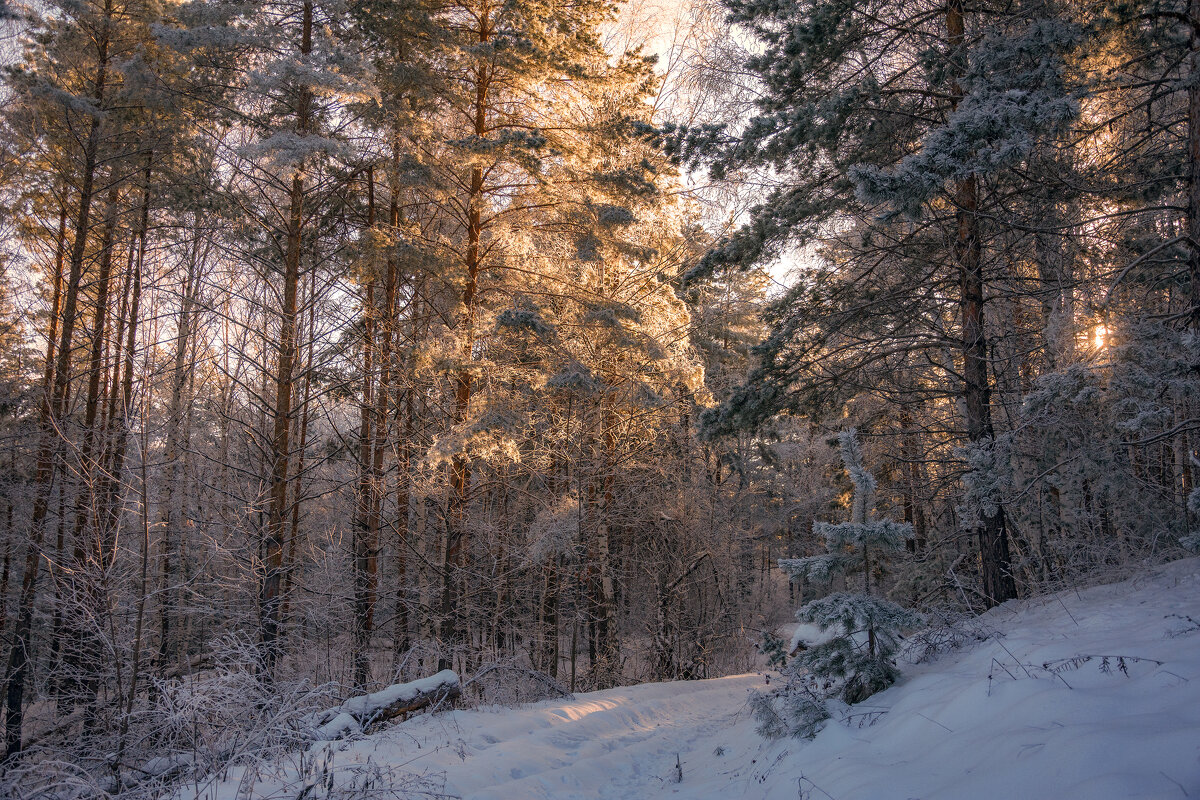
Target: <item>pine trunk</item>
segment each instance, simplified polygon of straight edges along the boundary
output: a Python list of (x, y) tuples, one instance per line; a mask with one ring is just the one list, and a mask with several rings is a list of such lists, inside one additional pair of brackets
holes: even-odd
[(1189, 243), (1188, 269), (1190, 288), (1189, 324), (1194, 329), (1200, 329), (1200, 0), (1189, 0), (1188, 9), (1190, 40), (1190, 79), (1188, 83), (1188, 185), (1187, 230)]
[[(464, 520), (470, 480), (470, 467), (466, 453), (455, 453), (449, 466), (449, 494), (446, 511), (446, 536), (442, 567), (441, 619), (439, 669), (451, 669), (453, 654), (464, 637), (463, 611), (460, 607), (464, 581), (463, 568), (468, 545)], [(465, 279), (462, 293), (461, 346), (460, 356), (463, 365), (454, 379), (453, 423), (460, 426), (467, 417), (473, 386), (473, 375), (469, 365), (473, 358), (478, 298), (478, 282), (481, 266), (482, 206), (485, 201), (483, 167), (477, 165), (471, 169), (466, 204), (466, 224)], [(483, 138), (487, 133), (487, 114), (490, 107), (488, 65), (481, 59), (476, 68), (473, 104), (473, 135)], [(486, 13), (479, 18), (478, 41), (484, 46), (491, 40), (490, 18)]]
[[(263, 544), (263, 575), (260, 593), (260, 638), (262, 649), (262, 671), (267, 680), (273, 679), (279, 653), (278, 635), (281, 622), (281, 592), (284, 548), (287, 531), (291, 458), (292, 401), (297, 344), (297, 302), (300, 270), (305, 191), (303, 168), (299, 167), (292, 174), (289, 205), (277, 366), (274, 377), (275, 398), (273, 410), (269, 512)], [(312, 96), (307, 86), (297, 88), (297, 132), (301, 137), (309, 133)], [(308, 0), (303, 4), (300, 52), (302, 57), (312, 53), (313, 3)]]
[[(988, 351), (984, 312), (984, 283), (978, 213), (978, 187), (974, 175), (954, 183), (953, 198), (956, 208), (956, 236), (953, 249), (960, 276), (961, 297), (964, 400), (968, 440), (974, 445), (987, 445), (994, 441), (988, 370)], [(1016, 597), (1016, 587), (1011, 571), (1007, 526), (1003, 506), (998, 505), (992, 514), (983, 514), (980, 544), (984, 592), (990, 606)], [(965, 46), (963, 0), (950, 0), (947, 12), (947, 28), (953, 57), (960, 57)], [(956, 82), (952, 90), (956, 100), (962, 97), (962, 89)]]

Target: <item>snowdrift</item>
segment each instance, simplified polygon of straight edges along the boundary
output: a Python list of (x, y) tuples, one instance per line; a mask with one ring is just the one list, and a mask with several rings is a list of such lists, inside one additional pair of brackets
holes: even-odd
[(991, 637), (923, 664), (906, 665), (899, 684), (837, 715), (814, 740), (765, 741), (757, 735), (745, 701), (748, 692), (765, 684), (761, 675), (621, 688), (513, 709), (459, 711), (418, 717), (372, 736), (321, 744), (284, 762), (230, 770), (223, 780), (207, 780), (188, 787), (179, 797), (230, 800), (235, 798), (366, 797), (389, 786), (398, 797), (439, 795), (496, 800), (668, 797), (697, 800), (829, 798), (836, 800), (1072, 800), (1200, 797), (1200, 558), (1159, 567), (1127, 582), (1003, 605), (981, 618)]

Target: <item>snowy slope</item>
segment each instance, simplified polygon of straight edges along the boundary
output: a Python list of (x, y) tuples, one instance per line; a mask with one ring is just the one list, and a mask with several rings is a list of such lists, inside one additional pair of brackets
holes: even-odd
[[(695, 682), (644, 685), (598, 692), (515, 710), (463, 711), (415, 718), (382, 734), (332, 745), (332, 752), (315, 751), (252, 775), (232, 769), (226, 780), (193, 786), (186, 796), (210, 799), (296, 797), (302, 783), (315, 787), (306, 797), (324, 797), (321, 781), (331, 766), (335, 784), (356, 780), (380, 767), (424, 775), (438, 789), (463, 798), (678, 798), (682, 800), (768, 798), (1033, 800), (1200, 797), (1200, 623), (1200, 590), (1200, 558), (1164, 566), (1128, 582), (1007, 605), (988, 613), (985, 621), (1002, 635), (927, 664), (907, 667), (900, 684), (854, 708), (848, 724), (835, 719), (812, 741), (766, 741), (757, 736), (745, 702), (747, 691), (764, 686), (761, 675)], [(676, 753), (683, 779), (676, 783)]]

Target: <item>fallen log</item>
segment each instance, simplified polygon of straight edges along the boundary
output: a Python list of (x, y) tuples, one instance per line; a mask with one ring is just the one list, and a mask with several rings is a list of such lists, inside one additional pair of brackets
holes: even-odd
[(444, 670), (434, 675), (407, 683), (395, 684), (377, 692), (350, 698), (338, 706), (313, 715), (308, 721), (314, 730), (314, 735), (317, 740), (330, 741), (361, 732), (368, 732), (382, 723), (430, 707), (436, 707), (444, 702), (458, 697), (462, 693), (458, 674), (451, 670)]

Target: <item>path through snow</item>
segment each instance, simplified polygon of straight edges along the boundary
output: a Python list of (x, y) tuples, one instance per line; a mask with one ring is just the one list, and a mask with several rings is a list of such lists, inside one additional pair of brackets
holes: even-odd
[(745, 702), (748, 688), (763, 685), (761, 676), (744, 676), (688, 683), (651, 684), (580, 695), (575, 700), (544, 703), (524, 711), (458, 713), (425, 720), (410, 733), (435, 748), (427, 757), (414, 760), (412, 765), (446, 771), (450, 793), (482, 800), (511, 800), (517, 798), (629, 798), (650, 796), (674, 784), (676, 754), (680, 754), (685, 775), (693, 769), (692, 759), (703, 755), (704, 742), (722, 737), (747, 717)]

